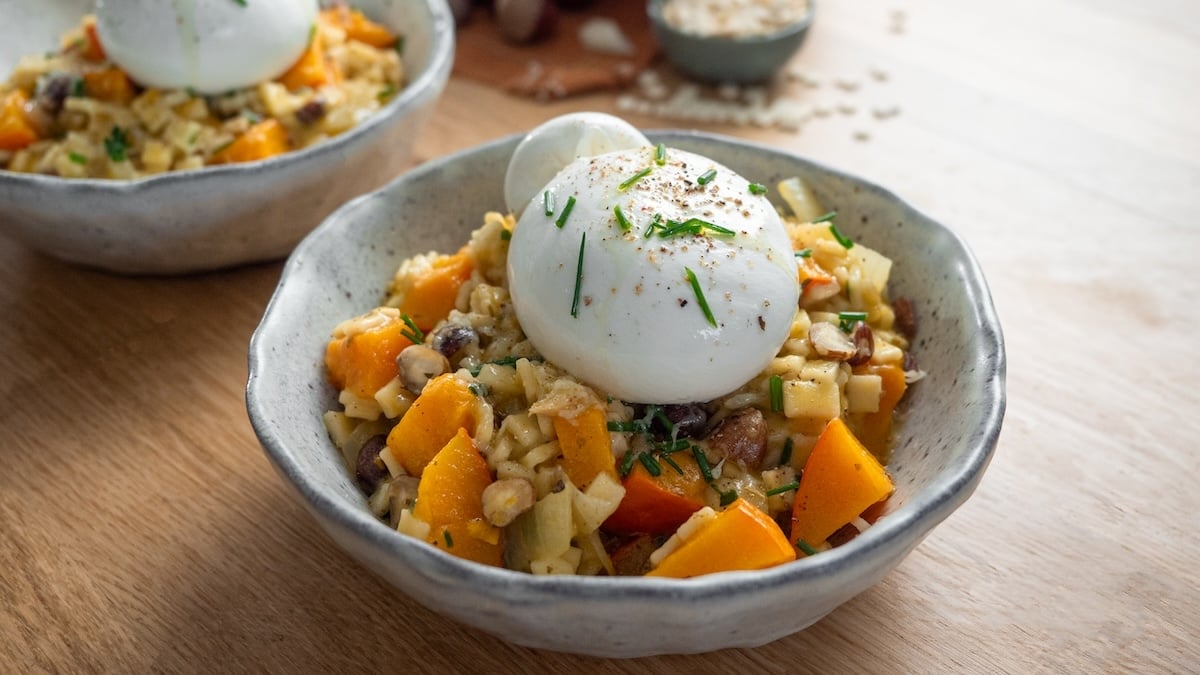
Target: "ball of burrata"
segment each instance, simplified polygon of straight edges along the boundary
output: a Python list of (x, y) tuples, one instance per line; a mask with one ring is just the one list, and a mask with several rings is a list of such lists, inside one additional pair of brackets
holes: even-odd
[(306, 47), (318, 15), (318, 0), (203, 0), (139, 2), (132, 0), (96, 0), (96, 29), (107, 56), (141, 85), (163, 89), (190, 88), (202, 94), (218, 94), (278, 77), (297, 61)]
[(577, 159), (559, 172), (526, 206), (513, 234), (508, 257), (509, 286), (516, 314), (526, 335), (544, 357), (600, 390), (629, 402), (666, 404), (711, 400), (737, 389), (761, 371), (776, 354), (789, 333), (800, 293), (794, 256), (783, 222), (767, 198), (736, 172), (703, 156), (670, 147), (663, 156), (649, 146)]

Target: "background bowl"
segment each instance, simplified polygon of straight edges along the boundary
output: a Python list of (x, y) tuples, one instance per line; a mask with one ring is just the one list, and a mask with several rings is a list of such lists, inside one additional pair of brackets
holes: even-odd
[[(454, 51), (454, 21), (444, 0), (363, 0), (350, 3), (405, 36), (403, 57), (407, 81), (404, 89), (380, 111), (346, 133), (302, 150), (261, 161), (170, 173), (129, 181), (60, 178), (0, 171), (0, 232), (43, 252), (68, 261), (126, 273), (184, 273), (282, 257), (311, 229), (345, 201), (382, 185), (409, 165), (413, 143), (450, 75)], [(94, 7), (94, 0), (0, 0), (0, 70), (5, 78), (22, 55), (40, 53), (58, 45), (60, 35)]]
[(647, 10), (654, 34), (668, 60), (683, 73), (701, 80), (722, 83), (748, 83), (766, 80), (782, 67), (800, 47), (807, 35), (815, 10), (814, 0), (809, 0), (809, 10), (803, 19), (779, 31), (767, 35), (739, 38), (704, 36), (684, 32), (667, 22), (663, 15), (663, 6), (666, 0), (649, 0)]
[(308, 237), (293, 254), (251, 344), (247, 402), (250, 419), (270, 459), (335, 541), (362, 563), (423, 604), (460, 621), (527, 646), (598, 655), (628, 657), (664, 653), (691, 653), (737, 646), (756, 646), (802, 629), (878, 581), (973, 492), (993, 452), (1003, 418), (1005, 357), (1000, 329), (982, 273), (964, 244), (952, 233), (878, 187), (785, 153), (732, 139), (695, 133), (649, 133), (651, 140), (710, 156), (752, 180), (773, 186), (779, 179), (799, 175), (810, 183), (826, 208), (837, 208), (845, 233), (895, 260), (890, 291), (913, 299), (921, 323), (914, 351), (929, 377), (912, 388), (890, 466), (897, 488), (885, 516), (861, 536), (832, 551), (764, 571), (723, 573), (686, 580), (595, 577), (540, 577), (468, 563), (398, 533), (374, 518), (322, 425), (321, 413), (337, 406), (336, 393), (326, 382), (322, 361), (325, 343), (337, 322), (377, 306), (400, 260), (417, 252), (458, 250), (485, 214), (504, 205), (501, 177), (519, 137), (512, 137), (422, 165), (378, 191), (344, 206)]

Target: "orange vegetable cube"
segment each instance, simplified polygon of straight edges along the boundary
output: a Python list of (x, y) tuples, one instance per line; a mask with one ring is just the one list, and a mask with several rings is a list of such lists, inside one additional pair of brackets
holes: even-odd
[(802, 304), (816, 302), (834, 296), (840, 289), (840, 285), (835, 276), (825, 270), (809, 256), (804, 258), (798, 258), (798, 276), (802, 291), (801, 296)]
[(474, 395), (465, 384), (450, 374), (444, 374), (429, 381), (412, 405), (388, 435), (387, 443), (393, 454), (401, 463), (407, 473), (420, 477), (437, 453), (462, 429), (473, 434), (476, 423), (475, 412), (477, 403)]
[(313, 36), (307, 48), (297, 61), (278, 80), (291, 91), (307, 87), (315, 89), (327, 84), (335, 83), (340, 81), (340, 73), (327, 57), (319, 30)]
[(791, 533), (791, 542), (801, 540), (810, 545), (820, 544), (841, 527), (849, 523), (874, 504), (888, 497), (894, 490), (894, 484), (883, 466), (858, 440), (840, 418), (834, 418), (827, 425), (817, 440), (805, 465), (793, 506)]
[(454, 255), (440, 256), (433, 261), (431, 269), (415, 281), (411, 289), (404, 297), (399, 308), (401, 312), (407, 314), (424, 331), (432, 330), (437, 323), (446, 318), (455, 307), (459, 290), (463, 283), (469, 279), (474, 268), (472, 260), (464, 250)]
[(400, 352), (413, 343), (403, 334), (407, 327), (401, 319), (397, 317), (368, 330), (348, 337), (331, 339), (326, 348), (325, 363), (331, 384), (338, 389), (346, 389), (359, 398), (371, 398), (381, 388), (398, 375), (396, 359)]
[(360, 11), (343, 5), (323, 11), (320, 16), (322, 21), (340, 28), (344, 30), (348, 39), (355, 40), (379, 48), (391, 48), (396, 44), (397, 36), (384, 26), (369, 19)]
[(585, 489), (599, 473), (607, 473), (613, 478), (614, 482), (619, 481), (611, 448), (604, 408), (591, 406), (572, 419), (561, 417), (554, 417), (552, 421), (558, 438), (563, 457), (561, 465), (574, 485), (581, 489)]
[(24, 148), (38, 140), (39, 136), (36, 130), (30, 122), (25, 111), (28, 100), (27, 96), (20, 90), (14, 90), (8, 94), (0, 105), (0, 150), (15, 151)]
[(871, 374), (880, 376), (882, 383), (882, 393), (877, 411), (873, 413), (865, 413), (854, 418), (854, 430), (860, 442), (878, 458), (886, 459), (888, 451), (895, 407), (904, 395), (907, 385), (903, 368), (896, 364), (880, 365), (868, 364), (854, 368), (855, 374)]
[(124, 71), (116, 67), (111, 67), (100, 71), (87, 72), (83, 75), (84, 91), (88, 97), (113, 103), (128, 104), (136, 95), (135, 85)]
[(431, 526), (427, 541), (453, 555), (485, 564), (502, 566), (503, 549), (496, 529), (488, 527), (483, 519), (482, 493), (493, 481), (487, 462), (479, 452), (466, 429), (460, 428), (436, 454), (425, 469), (420, 481), (413, 515)]
[(629, 474), (624, 480), (625, 494), (617, 509), (605, 522), (603, 527), (606, 531), (624, 534), (664, 534), (674, 531), (694, 513), (704, 506), (707, 484), (693, 456), (685, 451), (671, 454), (672, 460), (680, 467), (682, 473), (677, 472), (663, 461), (660, 476), (653, 477), (640, 462), (635, 462)]
[(85, 59), (90, 61), (97, 62), (106, 60), (106, 54), (99, 39), (94, 18), (85, 22), (84, 29), (84, 35), (85, 41), (82, 54)]
[(795, 560), (796, 551), (775, 521), (743, 498), (739, 498), (663, 559), (647, 576), (685, 578), (725, 571), (763, 569)]
[(213, 155), (212, 162), (217, 164), (256, 161), (287, 152), (290, 148), (286, 130), (278, 120), (271, 118), (258, 123), (247, 130), (229, 145)]

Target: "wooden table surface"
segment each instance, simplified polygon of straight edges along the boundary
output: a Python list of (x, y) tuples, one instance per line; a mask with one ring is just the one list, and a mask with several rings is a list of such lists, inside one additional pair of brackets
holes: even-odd
[[(280, 262), (181, 278), (122, 278), (63, 264), (0, 238), (0, 671), (135, 671), (722, 672), (872, 671), (877, 672), (1194, 671), (1200, 668), (1200, 489), (1200, 372), (1194, 352), (1200, 341), (1200, 5), (1190, 0), (1025, 0), (982, 2), (844, 0), (820, 3), (818, 20), (794, 66), (808, 75), (788, 93), (818, 115), (798, 132), (731, 126), (701, 127), (778, 145), (885, 185), (965, 236), (987, 274), (1008, 342), (1008, 413), (996, 455), (977, 493), (885, 579), (808, 630), (757, 649), (618, 662), (518, 648), (438, 616), (382, 583), (334, 546), (266, 461), (243, 410), (247, 344), (281, 271)], [(455, 78), (417, 147), (420, 160), (518, 131), (565, 110), (617, 110), (613, 93), (541, 105)], [(642, 127), (692, 126), (656, 117), (628, 115)]]

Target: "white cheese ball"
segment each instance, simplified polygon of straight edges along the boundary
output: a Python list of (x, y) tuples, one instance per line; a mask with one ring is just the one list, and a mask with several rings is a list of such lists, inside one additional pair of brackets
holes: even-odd
[(564, 115), (552, 119), (531, 131), (518, 146), (509, 164), (505, 179), (506, 206), (515, 215), (520, 216), (524, 208), (535, 195), (541, 196), (544, 188), (558, 172), (576, 159), (620, 150), (637, 148), (650, 145), (649, 141), (639, 130), (620, 118), (602, 113), (583, 112)]
[(305, 49), (318, 14), (317, 0), (161, 0), (138, 2), (131, 0), (97, 0), (96, 12), (98, 36), (107, 56), (142, 86), (166, 89), (189, 88), (204, 94), (217, 94), (276, 78), (297, 61)]
[[(512, 236), (508, 259), (508, 276), (514, 309), (526, 335), (545, 358), (599, 389), (630, 403), (680, 403), (710, 400), (735, 390), (760, 372), (777, 353), (788, 334), (799, 300), (797, 269), (789, 238), (778, 214), (765, 196), (750, 193), (748, 180), (710, 159), (677, 149), (668, 149), (666, 165), (656, 165), (652, 146), (575, 160), (544, 188), (554, 194), (555, 214), (546, 216), (541, 191), (531, 199)], [(663, 237), (661, 227), (647, 238), (644, 231), (660, 215), (663, 228), (695, 218), (734, 232), (729, 236), (703, 225), (700, 233)], [(691, 269), (716, 324), (710, 322), (686, 273)], [(623, 190), (619, 185), (649, 167), (652, 171)], [(613, 209), (619, 206), (632, 228), (623, 230)], [(571, 196), (576, 200), (565, 220), (562, 214)], [(700, 177), (713, 170), (712, 180), (701, 186)]]

